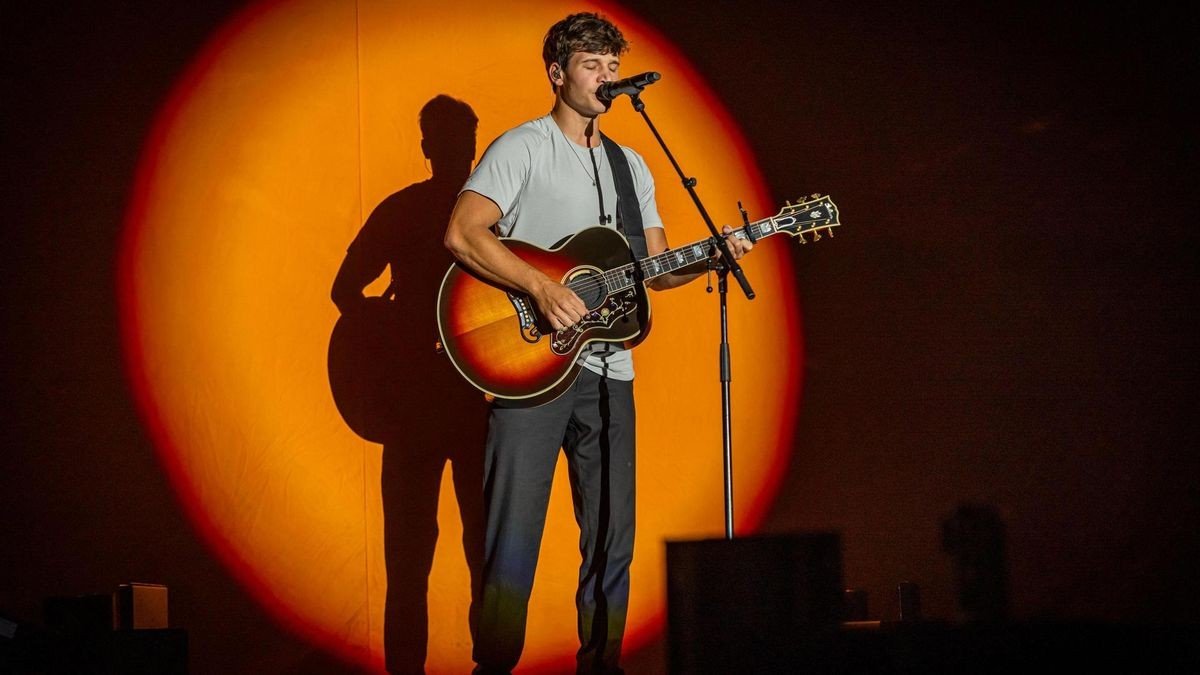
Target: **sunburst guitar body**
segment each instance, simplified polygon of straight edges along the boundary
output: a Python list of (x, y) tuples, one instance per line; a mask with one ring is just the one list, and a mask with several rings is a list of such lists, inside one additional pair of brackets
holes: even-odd
[[(578, 372), (580, 352), (591, 342), (609, 342), (631, 347), (646, 338), (650, 325), (650, 309), (645, 282), (709, 258), (714, 243), (708, 238), (636, 262), (624, 237), (613, 229), (592, 226), (547, 249), (514, 239), (500, 240), (515, 256), (576, 292), (588, 310), (577, 324), (555, 332), (539, 313), (532, 299), (523, 293), (485, 280), (459, 263), (451, 266), (444, 277), (438, 296), (437, 320), (443, 350), (464, 378), (483, 393), (521, 405), (539, 405), (554, 399), (572, 384)], [(801, 237), (811, 231), (815, 239), (838, 224), (838, 209), (826, 195), (783, 208), (778, 215), (748, 224), (728, 235), (755, 241), (781, 232)]]

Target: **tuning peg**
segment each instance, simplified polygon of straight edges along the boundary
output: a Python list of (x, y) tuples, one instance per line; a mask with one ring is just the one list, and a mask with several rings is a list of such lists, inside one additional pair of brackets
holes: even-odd
[(834, 238), (834, 231), (831, 227), (827, 232), (827, 233), (830, 238)]
[(813, 233), (813, 240), (814, 242), (818, 242), (821, 238), (820, 233), (818, 230), (814, 230)]
[(797, 235), (799, 239), (799, 243), (803, 245), (808, 243), (806, 239), (804, 237), (803, 233), (798, 233)]
[(785, 207), (791, 207), (792, 205), (791, 201), (787, 200), (785, 200)]
[(820, 197), (821, 195), (818, 193), (814, 193), (810, 195), (812, 199), (816, 199)]

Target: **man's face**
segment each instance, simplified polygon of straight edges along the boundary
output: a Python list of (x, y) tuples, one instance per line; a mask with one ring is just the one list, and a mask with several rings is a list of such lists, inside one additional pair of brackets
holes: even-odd
[(620, 57), (612, 54), (599, 54), (587, 52), (575, 52), (570, 57), (559, 91), (561, 98), (572, 108), (583, 115), (591, 117), (606, 112), (611, 103), (601, 102), (594, 93), (601, 84), (618, 79)]

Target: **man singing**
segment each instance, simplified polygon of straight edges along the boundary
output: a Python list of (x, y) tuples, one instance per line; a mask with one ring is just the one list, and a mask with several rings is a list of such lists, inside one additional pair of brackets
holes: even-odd
[[(537, 407), (521, 407), (498, 400), (491, 406), (484, 467), (486, 523), (483, 589), (474, 652), (477, 673), (506, 673), (516, 666), (523, 648), (528, 605), (559, 448), (567, 458), (582, 558), (576, 597), (580, 646), (576, 656), (578, 673), (620, 673), (619, 660), (629, 595), (629, 569), (634, 544), (635, 434), (632, 355), (615, 344), (594, 342), (579, 356), (583, 367), (572, 386), (555, 400)], [(543, 42), (543, 61), (555, 97), (550, 114), (514, 128), (494, 140), (459, 194), (445, 237), (445, 245), (461, 263), (488, 280), (527, 293), (549, 325), (557, 331), (577, 323), (588, 310), (575, 292), (513, 255), (491, 231), (547, 248), (584, 228), (600, 224), (626, 230), (635, 252), (656, 256), (669, 248), (655, 201), (654, 182), (642, 157), (629, 148), (603, 145), (599, 121), (610, 105), (595, 95), (600, 85), (617, 79), (621, 58), (629, 46), (617, 26), (593, 13), (570, 15), (550, 28)], [(661, 291), (690, 282), (704, 273), (704, 263), (651, 280), (649, 287)], [(736, 238), (727, 239), (734, 256), (740, 258), (752, 245)]]

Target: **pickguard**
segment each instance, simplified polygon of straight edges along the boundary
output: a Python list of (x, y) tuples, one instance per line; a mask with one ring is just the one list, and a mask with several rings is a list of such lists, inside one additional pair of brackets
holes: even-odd
[(565, 356), (576, 350), (583, 340), (587, 339), (589, 332), (610, 328), (618, 321), (630, 315), (636, 315), (638, 307), (636, 289), (630, 288), (608, 297), (597, 307), (589, 311), (581, 320), (571, 327), (555, 332), (550, 345), (552, 352), (560, 356)]

